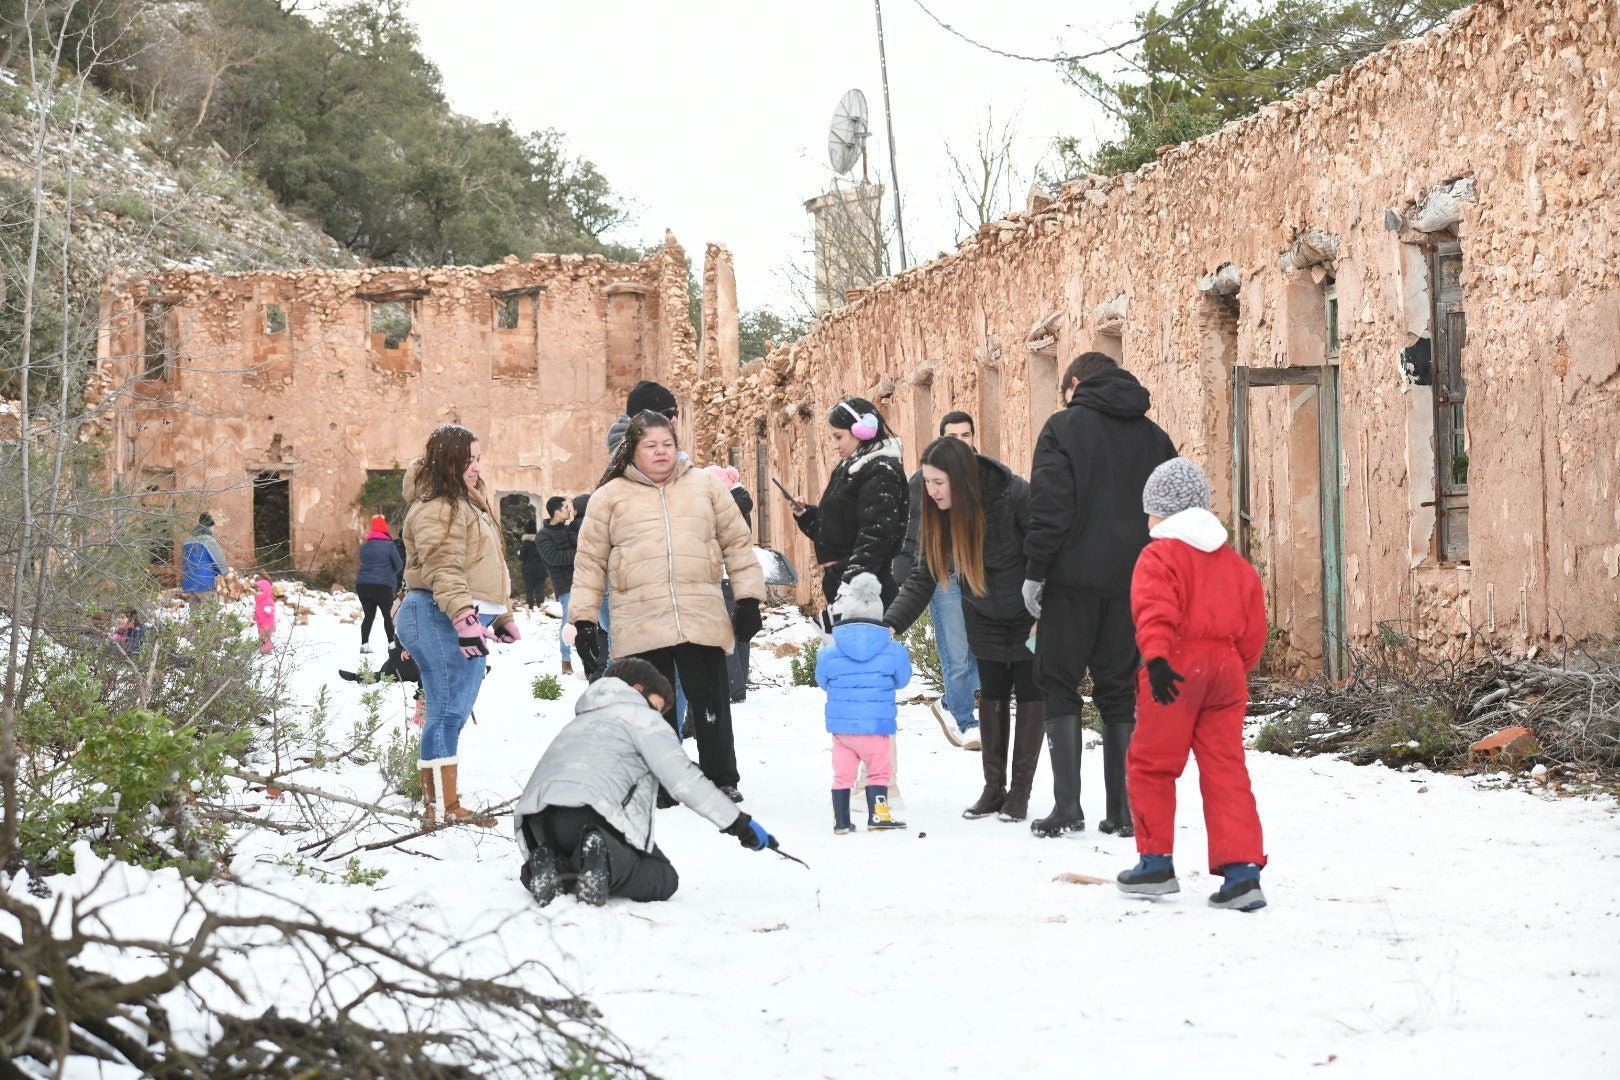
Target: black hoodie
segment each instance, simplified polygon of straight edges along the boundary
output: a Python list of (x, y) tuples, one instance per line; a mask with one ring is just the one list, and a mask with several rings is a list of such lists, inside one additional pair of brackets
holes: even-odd
[(1028, 578), (1056, 587), (1101, 598), (1128, 599), (1135, 561), (1149, 539), (1141, 495), (1148, 476), (1159, 464), (1176, 456), (1176, 448), (1166, 433), (1145, 416), (1150, 407), (1150, 394), (1127, 370), (1110, 368), (1081, 382), (1067, 407), (1052, 415), (1045, 423), (1035, 446), (1031, 477), (1030, 523), (1024, 546)]

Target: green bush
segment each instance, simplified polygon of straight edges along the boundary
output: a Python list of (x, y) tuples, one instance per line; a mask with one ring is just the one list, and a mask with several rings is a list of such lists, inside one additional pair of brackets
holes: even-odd
[(915, 678), (920, 679), (935, 695), (943, 695), (945, 687), (944, 678), (929, 614), (926, 609), (921, 616), (901, 638), (910, 656)]
[(1253, 744), (1254, 751), (1289, 756), (1294, 754), (1297, 743), (1303, 739), (1305, 734), (1305, 717), (1297, 712), (1282, 715), (1263, 722), (1256, 735)]
[(815, 673), (821, 640), (816, 638), (806, 643), (802, 652), (790, 659), (791, 685), (816, 687)]
[(153, 208), (145, 198), (136, 192), (126, 191), (116, 195), (108, 202), (106, 208), (119, 217), (148, 221), (153, 220)]
[(1445, 767), (1454, 763), (1464, 752), (1468, 741), (1453, 729), (1449, 711), (1441, 704), (1428, 700), (1402, 701), (1391, 719), (1375, 725), (1358, 741), (1365, 756), (1379, 758), (1389, 765), (1416, 763)]
[(535, 678), (531, 686), (531, 691), (534, 698), (546, 701), (554, 701), (561, 698), (563, 691), (562, 685), (556, 675), (544, 674)]
[(423, 796), (419, 766), (420, 756), (419, 739), (407, 728), (403, 727), (395, 730), (386, 743), (382, 746), (377, 760), (380, 772), (390, 791), (405, 797), (414, 803), (420, 801)]

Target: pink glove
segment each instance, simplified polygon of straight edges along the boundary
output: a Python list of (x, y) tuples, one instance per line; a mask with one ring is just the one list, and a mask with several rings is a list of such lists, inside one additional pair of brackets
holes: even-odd
[(498, 641), (509, 644), (517, 642), (522, 638), (519, 626), (514, 618), (509, 618), (503, 623), (497, 623), (493, 636)]
[(479, 619), (476, 609), (468, 607), (451, 622), (458, 635), (458, 643), (463, 656), (470, 660), (489, 655), (486, 639), (490, 636), (490, 632)]

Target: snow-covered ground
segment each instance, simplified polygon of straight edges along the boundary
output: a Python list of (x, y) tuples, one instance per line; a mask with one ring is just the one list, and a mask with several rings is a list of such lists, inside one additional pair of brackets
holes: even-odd
[[(681, 890), (668, 904), (585, 907), (566, 897), (542, 911), (519, 885), (509, 817), (494, 831), (451, 829), (398, 848), (367, 854), (364, 866), (388, 871), (374, 888), (295, 879), (276, 860), (299, 841), (261, 831), (240, 842), (233, 871), (325, 910), (443, 911), (447, 925), (469, 933), (495, 929), (505, 959), (539, 958), (604, 1011), (607, 1022), (655, 1072), (671, 1077), (810, 1077), (1065, 1076), (1097, 1069), (1297, 1077), (1331, 1064), (1327, 1076), (1620, 1075), (1620, 820), (1613, 802), (1485, 789), (1466, 778), (1252, 754), (1250, 764), (1272, 861), (1264, 880), (1271, 907), (1252, 916), (1210, 909), (1195, 765), (1182, 780), (1177, 857), (1184, 892), (1161, 902), (1128, 901), (1112, 886), (1057, 882), (1063, 871), (1110, 878), (1135, 860), (1132, 842), (1094, 833), (1040, 841), (1023, 825), (959, 817), (981, 784), (979, 755), (950, 747), (924, 705), (902, 706), (899, 762), (907, 832), (832, 836), (828, 791), (830, 764), (818, 690), (787, 687), (788, 660), (772, 656), (772, 643), (811, 637), (809, 625), (774, 614), (753, 654), (756, 687), (734, 714), (745, 807), (812, 869), (742, 847), (684, 808), (660, 812), (657, 838), (681, 873)], [(559, 672), (556, 620), (524, 616), (525, 641), (499, 650), (461, 750), (464, 802), (487, 806), (514, 797), (586, 682), (567, 677), (562, 701), (536, 702), (529, 690), (535, 675)], [(277, 638), (299, 659), (299, 696), (330, 695), (334, 739), (349, 729), (362, 691), (335, 674), (357, 663), (358, 627), (321, 612), (299, 627), (285, 620)], [(1102, 815), (1101, 752), (1087, 752), (1083, 801), (1093, 823)], [(381, 786), (372, 767), (321, 779), (372, 799)], [(1043, 762), (1032, 810), (1049, 808), (1049, 777)], [(392, 690), (388, 708), (403, 719), (405, 696)]]

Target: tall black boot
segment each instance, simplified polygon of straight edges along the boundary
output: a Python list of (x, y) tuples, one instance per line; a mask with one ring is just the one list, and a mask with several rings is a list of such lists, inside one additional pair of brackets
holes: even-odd
[(1126, 759), (1135, 723), (1103, 724), (1104, 771), (1106, 794), (1106, 817), (1099, 825), (1100, 831), (1126, 837), (1135, 836), (1128, 792)]
[(1085, 824), (1079, 801), (1081, 784), (1080, 762), (1081, 746), (1081, 722), (1079, 717), (1071, 715), (1048, 718), (1044, 723), (1053, 773), (1054, 808), (1051, 815), (1031, 822), (1031, 831), (1040, 837), (1055, 837), (1084, 830)]
[(1016, 703), (1016, 721), (1013, 726), (1011, 782), (999, 816), (1004, 821), (1022, 821), (1027, 817), (1029, 800), (1040, 757), (1045, 718), (1045, 702), (1037, 700)]
[(1006, 775), (1009, 738), (1009, 719), (1010, 701), (981, 699), (979, 705), (979, 732), (984, 780), (984, 789), (976, 802), (963, 810), (962, 817), (972, 819), (987, 817), (1002, 809), (1006, 793)]

